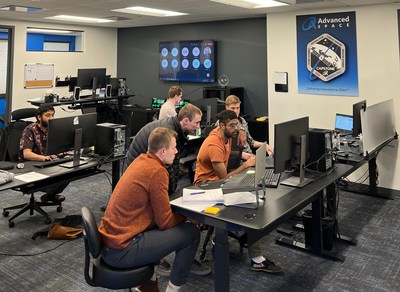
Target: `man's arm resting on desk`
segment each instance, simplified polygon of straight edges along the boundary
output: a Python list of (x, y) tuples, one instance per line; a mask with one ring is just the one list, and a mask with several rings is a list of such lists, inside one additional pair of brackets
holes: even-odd
[(234, 175), (239, 173), (247, 168), (255, 165), (255, 157), (253, 156), (236, 169), (235, 170), (228, 173), (224, 163), (220, 162), (214, 162), (212, 163), (213, 167), (217, 174), (220, 180)]
[(25, 149), (23, 149), (23, 156), (25, 160), (34, 161), (39, 161), (43, 162), (44, 161), (51, 160), (55, 157), (49, 156), (41, 155), (34, 153), (31, 149), (27, 148)]

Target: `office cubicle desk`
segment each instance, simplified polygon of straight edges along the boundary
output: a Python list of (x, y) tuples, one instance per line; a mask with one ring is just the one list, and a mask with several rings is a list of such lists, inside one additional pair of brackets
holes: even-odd
[(352, 165), (336, 164), (333, 169), (320, 177), (316, 180), (302, 188), (294, 188), (281, 185), (275, 189), (267, 189), (267, 194), (265, 200), (262, 200), (259, 207), (255, 210), (235, 207), (226, 207), (222, 205), (217, 206), (221, 209), (218, 214), (214, 215), (194, 211), (180, 206), (174, 205), (174, 201), (171, 202), (174, 211), (207, 225), (214, 226), (216, 231), (215, 244), (215, 266), (214, 271), (215, 287), (215, 291), (229, 291), (229, 254), (228, 231), (243, 231), (247, 232), (248, 243), (252, 244), (272, 231), (281, 224), (285, 222), (303, 208), (312, 202), (313, 225), (312, 223), (313, 237), (313, 245), (309, 249), (311, 252), (329, 257), (343, 260), (343, 257), (332, 252), (323, 250), (322, 227), (322, 214), (321, 205), (323, 190), (330, 192), (335, 191), (334, 183), (340, 178), (349, 174), (352, 170)]
[(373, 196), (389, 199), (394, 199), (394, 195), (400, 195), (400, 191), (395, 190), (381, 187), (378, 187), (376, 179), (377, 175), (377, 165), (376, 161), (379, 154), (382, 149), (394, 140), (397, 139), (397, 135), (383, 143), (373, 151), (369, 153), (365, 156), (358, 154), (354, 154), (351, 146), (350, 148), (350, 152), (348, 156), (341, 155), (337, 155), (336, 159), (338, 162), (348, 164), (353, 166), (353, 172), (362, 166), (366, 163), (368, 163), (369, 181), (369, 185), (358, 183), (343, 181), (340, 185), (341, 188), (346, 191), (368, 195)]

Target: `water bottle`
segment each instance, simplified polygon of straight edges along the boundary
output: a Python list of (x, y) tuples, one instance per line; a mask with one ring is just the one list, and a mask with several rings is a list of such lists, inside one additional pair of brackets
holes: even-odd
[(345, 156), (349, 156), (349, 149), (348, 142), (346, 138), (343, 138), (343, 146), (344, 154)]

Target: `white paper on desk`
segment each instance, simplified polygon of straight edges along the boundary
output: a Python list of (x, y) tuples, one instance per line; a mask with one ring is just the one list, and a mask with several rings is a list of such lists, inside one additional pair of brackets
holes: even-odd
[(191, 203), (195, 202), (214, 203), (223, 203), (224, 201), (224, 196), (221, 188), (213, 189), (202, 189), (184, 188), (183, 191), (182, 201), (185, 203), (191, 202)]
[(225, 194), (224, 197), (224, 204), (225, 206), (229, 206), (241, 204), (254, 203), (256, 202), (256, 196), (250, 192), (235, 192), (233, 193)]
[(29, 173), (20, 174), (15, 176), (14, 178), (25, 182), (31, 182), (40, 180), (50, 177), (47, 175), (42, 174), (35, 172), (27, 172)]
[(205, 202), (197, 203), (186, 203), (182, 201), (182, 197), (180, 197), (170, 202), (171, 205), (194, 211), (199, 212), (201, 212), (208, 207), (215, 205), (214, 203)]

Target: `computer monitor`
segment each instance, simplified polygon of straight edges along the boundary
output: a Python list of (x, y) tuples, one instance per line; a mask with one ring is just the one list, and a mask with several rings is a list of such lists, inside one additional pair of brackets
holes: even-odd
[(60, 153), (69, 151), (73, 149), (74, 153), (74, 159), (71, 165), (62, 165), (68, 167), (73, 167), (82, 164), (80, 160), (80, 152), (81, 148), (86, 148), (95, 145), (96, 135), (97, 113), (89, 113), (89, 114), (51, 119), (49, 120), (47, 129), (48, 133), (47, 142), (47, 148), (46, 155), (55, 155)]
[(92, 91), (92, 97), (96, 97), (96, 89), (99, 88), (105, 88), (106, 86), (106, 68), (92, 68), (88, 69), (78, 69), (77, 78), (77, 86), (81, 88), (82, 90), (87, 89), (91, 89)]
[(201, 125), (210, 125), (216, 122), (217, 121), (216, 116), (217, 113), (225, 109), (225, 104), (223, 103), (219, 104), (218, 102), (218, 98), (209, 98), (205, 99), (201, 98), (201, 99), (192, 100), (191, 103), (199, 108), (202, 112), (203, 113), (202, 118)]
[(152, 103), (151, 107), (154, 109), (160, 109), (163, 104), (165, 103), (165, 99), (158, 98), (154, 98), (152, 99)]
[(357, 137), (358, 135), (362, 133), (361, 121), (360, 112), (361, 110), (365, 110), (367, 106), (366, 101), (367, 100), (364, 100), (357, 103), (353, 104), (353, 137)]
[(286, 171), (290, 171), (299, 170), (299, 176), (293, 175), (287, 179), (281, 182), (281, 184), (298, 187), (302, 187), (312, 181), (311, 179), (305, 178), (305, 163), (307, 160), (309, 131), (309, 117), (304, 117), (277, 124), (275, 124), (274, 131), (275, 129), (274, 138), (274, 173), (280, 173)]
[(176, 108), (180, 108), (184, 106), (190, 102), (189, 100), (183, 99), (185, 100), (181, 100), (177, 106), (176, 104)]

